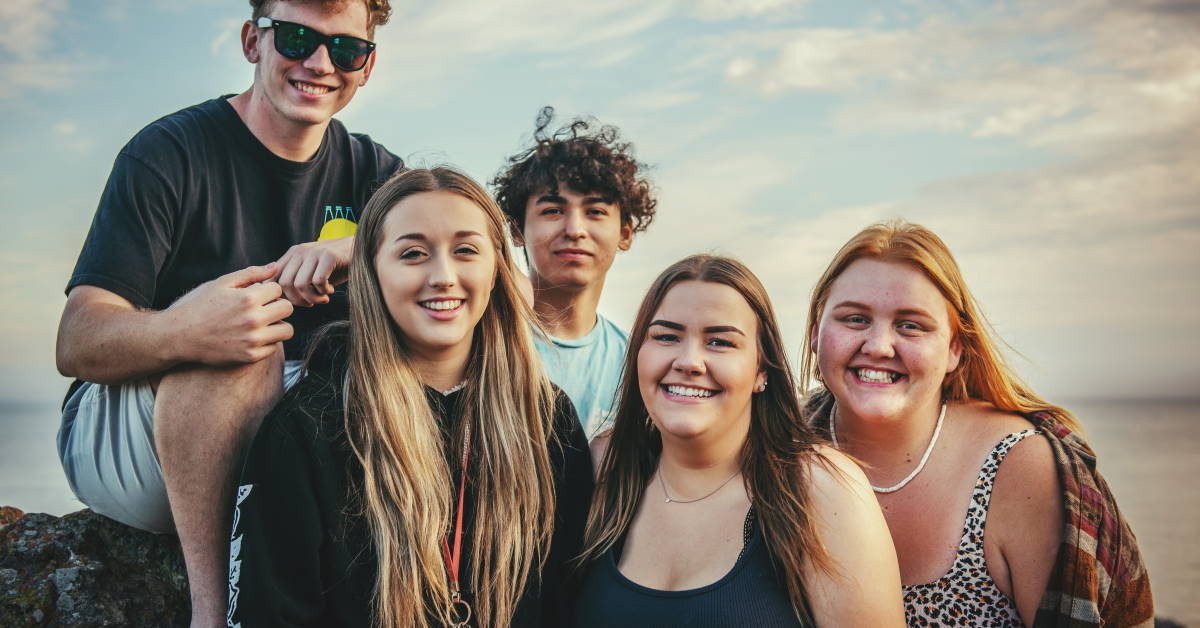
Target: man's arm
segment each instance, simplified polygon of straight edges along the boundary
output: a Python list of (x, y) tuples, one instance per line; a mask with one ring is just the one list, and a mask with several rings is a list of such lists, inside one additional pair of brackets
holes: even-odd
[(346, 281), (353, 251), (354, 235), (341, 238), (297, 244), (292, 246), (275, 264), (275, 274), (272, 278), (283, 288), (283, 297), (296, 306), (308, 307), (328, 303), (336, 285)]
[[(346, 281), (356, 238), (352, 235), (340, 238), (296, 244), (292, 246), (276, 262), (276, 274), (274, 278), (283, 288), (285, 298), (296, 306), (307, 307), (329, 303), (335, 287)], [(365, 207), (374, 191), (390, 178), (406, 168), (403, 160), (367, 138), (351, 134), (364, 148), (364, 167), (360, 172), (374, 172), (375, 176), (361, 181), (356, 187), (357, 206)]]
[(280, 298), (282, 291), (278, 284), (270, 280), (275, 273), (275, 265), (250, 267), (219, 277), (196, 288), (162, 311), (139, 310), (126, 299), (106, 289), (81, 284), (71, 290), (59, 326), (56, 349), (58, 371), (63, 375), (101, 384), (116, 384), (161, 373), (180, 363), (200, 363), (214, 366), (253, 363), (272, 354), (274, 344), (290, 338), (293, 333), (291, 326), (282, 321), (292, 313), (292, 304)]

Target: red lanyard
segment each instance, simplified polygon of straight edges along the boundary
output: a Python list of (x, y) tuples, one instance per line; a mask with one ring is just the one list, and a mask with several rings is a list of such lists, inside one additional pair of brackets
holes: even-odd
[(443, 553), (450, 581), (451, 593), (451, 602), (447, 618), (450, 625), (456, 628), (467, 626), (471, 618), (472, 610), (469, 604), (461, 598), (459, 586), (459, 569), (461, 562), (461, 545), (462, 537), (465, 484), (471, 435), (471, 427), (468, 423), (465, 430), (460, 482), (453, 549), (452, 554), (447, 538), (443, 536), (442, 543)]

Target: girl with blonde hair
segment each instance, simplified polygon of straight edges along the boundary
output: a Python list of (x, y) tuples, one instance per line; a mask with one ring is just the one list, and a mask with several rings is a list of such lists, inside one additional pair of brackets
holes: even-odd
[(502, 214), (479, 184), (452, 169), (403, 171), (384, 184), (369, 201), (357, 231), (349, 282), (350, 322), (314, 343), (306, 375), (265, 420), (249, 454), (238, 496), (230, 574), (230, 626), (557, 626), (565, 621), (564, 563), (578, 553), (582, 526), (592, 487), (588, 450), (570, 402), (546, 380), (532, 345), (530, 308), (520, 294)]
[(946, 245), (927, 228), (903, 222), (872, 225), (852, 237), (838, 252), (813, 289), (807, 326), (810, 351), (803, 356), (802, 381), (820, 380), (821, 385), (805, 406), (810, 421), (840, 449), (861, 461), (884, 512), (897, 550), (908, 625), (1081, 626), (1149, 624), (1154, 618), (1149, 582), (1134, 537), (1097, 470), (1095, 456), (1079, 434), (1079, 423), (1070, 412), (1039, 397), (1006, 366), (991, 332)]
[(804, 422), (775, 315), (763, 286), (743, 264), (728, 258), (698, 255), (674, 263), (657, 278), (645, 296), (632, 331), (612, 434), (593, 440), (594, 459), (599, 463), (597, 487), (588, 520), (581, 564), (584, 578), (572, 625), (581, 627), (622, 626), (774, 626), (821, 625), (901, 626), (903, 620), (895, 555), (883, 518), (861, 471), (845, 456), (822, 445)]

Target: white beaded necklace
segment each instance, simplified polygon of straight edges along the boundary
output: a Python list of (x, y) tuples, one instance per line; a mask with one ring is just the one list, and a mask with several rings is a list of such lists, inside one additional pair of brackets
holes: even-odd
[[(939, 437), (948, 406), (943, 402), (933, 435), (916, 468), (906, 477), (898, 483), (890, 487), (877, 487), (872, 484), (871, 488), (878, 493), (891, 493), (902, 489), (922, 471)], [(837, 406), (835, 401), (830, 416), (830, 432), (832, 442), (835, 448), (839, 449), (836, 433), (836, 422)]]

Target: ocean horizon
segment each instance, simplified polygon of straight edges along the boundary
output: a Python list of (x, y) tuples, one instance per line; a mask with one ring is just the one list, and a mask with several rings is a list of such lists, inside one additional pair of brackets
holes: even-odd
[[(1187, 480), (1200, 475), (1200, 458), (1195, 453), (1200, 447), (1200, 399), (1172, 400), (1104, 400), (1092, 399), (1063, 402), (1082, 421), (1089, 442), (1098, 454), (1099, 466), (1137, 537), (1151, 577), (1157, 615), (1189, 625), (1200, 625), (1200, 598), (1193, 593), (1200, 589), (1200, 547), (1193, 537), (1200, 528), (1200, 500)], [(44, 512), (58, 516), (86, 507), (72, 495), (58, 462), (55, 442), (59, 419), (57, 403), (0, 400), (0, 506), (9, 505), (27, 512)]]

